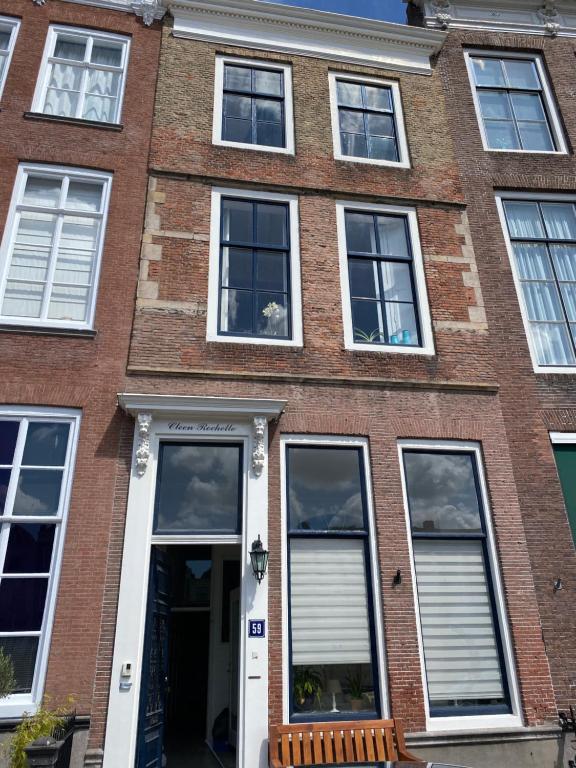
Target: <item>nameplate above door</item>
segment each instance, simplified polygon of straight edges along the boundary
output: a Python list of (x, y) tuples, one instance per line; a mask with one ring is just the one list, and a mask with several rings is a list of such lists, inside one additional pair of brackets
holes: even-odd
[(192, 423), (172, 422), (168, 424), (168, 429), (175, 432), (193, 434), (216, 433), (216, 434), (225, 433), (235, 433), (238, 429), (238, 425), (230, 423), (204, 422), (202, 423)]

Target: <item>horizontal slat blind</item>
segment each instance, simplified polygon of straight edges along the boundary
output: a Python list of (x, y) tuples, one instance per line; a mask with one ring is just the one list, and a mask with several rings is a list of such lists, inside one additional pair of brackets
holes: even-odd
[(430, 702), (459, 699), (499, 699), (504, 697), (503, 684), (481, 541), (454, 541), (414, 540), (414, 554)]
[(363, 541), (356, 539), (338, 540), (337, 539), (293, 539), (290, 544), (291, 556), (291, 607), (293, 664), (298, 665), (371, 663), (371, 657), (366, 578)]

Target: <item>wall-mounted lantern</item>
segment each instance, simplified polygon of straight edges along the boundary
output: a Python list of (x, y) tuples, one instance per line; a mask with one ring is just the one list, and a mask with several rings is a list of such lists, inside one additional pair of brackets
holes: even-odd
[(253, 542), (251, 551), (250, 552), (251, 563), (254, 575), (258, 583), (260, 583), (266, 573), (268, 562), (269, 552), (264, 548), (259, 535), (258, 534), (258, 539)]

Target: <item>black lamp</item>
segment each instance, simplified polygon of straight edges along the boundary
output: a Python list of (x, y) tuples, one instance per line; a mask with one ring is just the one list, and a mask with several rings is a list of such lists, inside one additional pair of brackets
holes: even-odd
[(253, 542), (252, 549), (250, 553), (251, 563), (254, 575), (258, 583), (260, 583), (266, 573), (269, 555), (268, 551), (264, 549), (259, 534), (258, 539)]

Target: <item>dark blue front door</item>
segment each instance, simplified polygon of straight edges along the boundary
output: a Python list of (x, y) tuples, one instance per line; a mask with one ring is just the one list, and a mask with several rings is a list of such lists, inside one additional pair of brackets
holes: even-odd
[(166, 689), (168, 669), (169, 595), (169, 575), (166, 554), (157, 547), (152, 546), (146, 624), (143, 657), (136, 768), (162, 768), (163, 742)]

